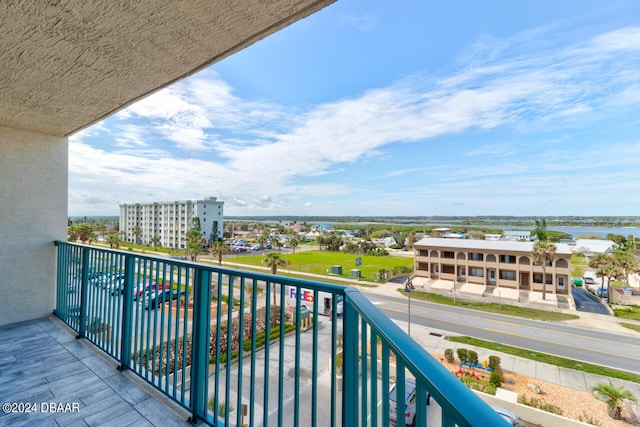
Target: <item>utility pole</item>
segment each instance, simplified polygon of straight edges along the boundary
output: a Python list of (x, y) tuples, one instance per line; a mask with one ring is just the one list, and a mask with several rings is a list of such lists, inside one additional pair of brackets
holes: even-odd
[(404, 290), (408, 295), (408, 333), (409, 337), (411, 335), (410, 331), (411, 321), (411, 290), (415, 289), (412, 283), (410, 276), (405, 284), (405, 288)]

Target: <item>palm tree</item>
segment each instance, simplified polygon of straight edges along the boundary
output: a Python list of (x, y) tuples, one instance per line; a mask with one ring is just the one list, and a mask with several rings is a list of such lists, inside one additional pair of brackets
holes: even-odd
[(111, 249), (116, 248), (114, 249), (119, 249), (120, 246), (122, 242), (122, 238), (121, 238), (119, 233), (117, 232), (113, 232), (112, 230), (112, 232), (108, 234), (107, 239), (106, 239), (108, 244), (109, 244)]
[(257, 242), (263, 247), (266, 245), (267, 241), (267, 236), (264, 234), (260, 234), (257, 238)]
[(532, 253), (533, 259), (535, 264), (541, 265), (543, 270), (542, 287), (543, 292), (542, 293), (543, 300), (547, 299), (546, 298), (546, 269), (547, 263), (553, 266), (553, 261), (557, 248), (555, 244), (549, 241), (537, 241), (533, 247)]
[(618, 266), (622, 269), (622, 274), (624, 275), (627, 288), (629, 286), (628, 275), (633, 272), (638, 265), (638, 261), (630, 251), (621, 249), (617, 249), (613, 254), (613, 257)]
[(200, 253), (201, 245), (206, 242), (201, 233), (201, 232), (196, 229), (193, 229), (186, 233), (185, 239), (187, 247), (186, 248), (187, 255), (191, 258), (191, 261), (195, 262), (197, 261), (197, 257)]
[(622, 409), (621, 405), (624, 400), (629, 400), (633, 402), (637, 402), (637, 400), (630, 391), (623, 387), (617, 387), (612, 384), (610, 379), (608, 383), (601, 383), (593, 387), (593, 390), (596, 395), (607, 403), (608, 409), (608, 413), (610, 417), (617, 420), (621, 418), (621, 413)]
[(104, 238), (107, 232), (107, 228), (106, 223), (101, 221), (97, 223), (94, 227), (94, 229), (98, 237)]
[(150, 242), (151, 244), (156, 250), (159, 245), (161, 240), (157, 235), (153, 235), (155, 236), (151, 237)]
[(253, 317), (254, 308), (253, 305), (253, 299), (254, 291), (258, 296), (263, 294), (263, 290), (258, 284), (257, 280), (252, 280), (251, 284), (246, 285), (245, 290), (249, 297), (250, 305), (250, 311)]
[(134, 243), (139, 244), (140, 242), (140, 237), (142, 236), (143, 232), (141, 227), (139, 226), (134, 226), (132, 229), (132, 233), (134, 236)]
[(614, 262), (610, 264), (604, 266), (603, 271), (604, 275), (607, 279), (607, 301), (609, 301), (610, 289), (610, 283), (612, 278), (615, 278), (621, 275), (623, 271), (620, 266)]
[(611, 255), (603, 253), (598, 253), (591, 258), (589, 262), (589, 267), (596, 269), (596, 276), (603, 278), (603, 286), (604, 284), (604, 279), (607, 278), (607, 300), (608, 298), (611, 278), (615, 278), (621, 274), (621, 267), (617, 264), (615, 259)]
[(295, 255), (295, 251), (300, 242), (296, 237), (291, 237), (293, 238), (290, 238), (288, 243), (289, 243), (292, 249), (292, 251)]
[(231, 251), (227, 245), (223, 242), (217, 241), (219, 242), (213, 242), (209, 249), (209, 251), (212, 257), (217, 255), (220, 266), (222, 262), (222, 258), (223, 254), (230, 253)]
[(286, 267), (286, 261), (282, 258), (282, 254), (279, 252), (269, 252), (266, 256), (262, 261), (264, 263), (271, 269), (271, 273), (275, 275), (277, 274), (277, 267)]
[[(271, 273), (275, 275), (277, 274), (277, 267), (286, 267), (286, 262), (281, 256), (283, 255), (279, 252), (271, 252), (266, 255), (266, 257), (261, 261), (271, 268)], [(274, 306), (277, 305), (276, 299), (275, 284), (274, 282), (273, 294)]]
[(374, 243), (369, 239), (360, 242), (360, 251), (364, 254), (366, 254), (372, 251), (374, 251), (377, 247), (375, 243)]

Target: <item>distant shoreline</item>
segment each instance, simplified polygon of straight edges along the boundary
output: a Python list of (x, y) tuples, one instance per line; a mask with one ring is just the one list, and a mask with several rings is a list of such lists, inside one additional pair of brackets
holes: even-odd
[[(546, 219), (547, 228), (558, 227), (599, 227), (622, 228), (640, 228), (640, 216), (551, 216), (547, 217), (527, 216), (395, 216), (306, 216), (284, 215), (262, 216), (249, 215), (245, 216), (232, 215), (224, 217), (225, 221), (256, 222), (282, 222), (289, 223), (294, 222), (348, 224), (383, 224), (417, 226), (421, 225), (432, 226), (470, 226), (481, 227), (485, 226), (534, 227), (536, 220)], [(79, 215), (68, 217), (73, 220), (101, 221), (119, 221), (119, 216), (115, 215), (111, 216), (105, 215), (85, 216)]]

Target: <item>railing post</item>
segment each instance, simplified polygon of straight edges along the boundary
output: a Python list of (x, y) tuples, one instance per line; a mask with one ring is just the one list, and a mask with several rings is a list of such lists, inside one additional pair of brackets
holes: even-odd
[(120, 360), (121, 364), (118, 368), (121, 371), (130, 368), (131, 358), (132, 320), (133, 305), (134, 287), (135, 257), (127, 254), (125, 257), (125, 274), (124, 291), (122, 301), (122, 315)]
[[(55, 253), (56, 263), (56, 307), (53, 311), (53, 314), (59, 317), (58, 308), (60, 306), (63, 296), (65, 297), (67, 296), (61, 292), (62, 274), (62, 264), (61, 260), (62, 256), (61, 253), (62, 249), (58, 246), (60, 242), (54, 240), (54, 246), (56, 249)], [(65, 268), (64, 271), (68, 273), (68, 269)], [(66, 312), (64, 321), (66, 321)], [(65, 299), (65, 308), (66, 306), (66, 298)], [(64, 283), (68, 284), (66, 281)]]
[(207, 270), (198, 268), (194, 273), (194, 288), (192, 292), (193, 298), (193, 317), (192, 350), (190, 380), (190, 403), (192, 414), (189, 420), (191, 423), (196, 424), (198, 419), (204, 419), (206, 415), (207, 401), (207, 396), (205, 396), (206, 384), (208, 380), (209, 346), (210, 346), (209, 337), (208, 313), (210, 306), (211, 294), (211, 272)]
[(358, 336), (357, 332), (358, 324), (358, 315), (354, 308), (351, 307), (349, 295), (346, 295), (343, 304), (343, 401), (342, 408), (343, 414), (342, 421), (344, 426), (358, 426), (358, 379), (357, 375), (358, 363)]
[(87, 310), (88, 293), (89, 257), (90, 252), (88, 248), (84, 247), (82, 249), (82, 261), (81, 284), (80, 316), (79, 319), (79, 330), (76, 336), (77, 339), (84, 338), (86, 334)]

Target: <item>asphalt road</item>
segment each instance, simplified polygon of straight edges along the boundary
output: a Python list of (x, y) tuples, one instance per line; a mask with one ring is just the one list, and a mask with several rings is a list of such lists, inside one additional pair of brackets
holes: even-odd
[[(431, 328), (439, 332), (446, 331), (542, 352), (581, 361), (615, 368), (640, 373), (640, 339), (633, 336), (589, 328), (585, 328), (557, 323), (530, 320), (466, 309), (423, 302), (413, 299), (411, 303), (411, 323)], [(365, 293), (372, 301), (387, 301), (378, 307), (391, 318), (404, 322), (408, 322), (408, 301), (404, 298)]]

